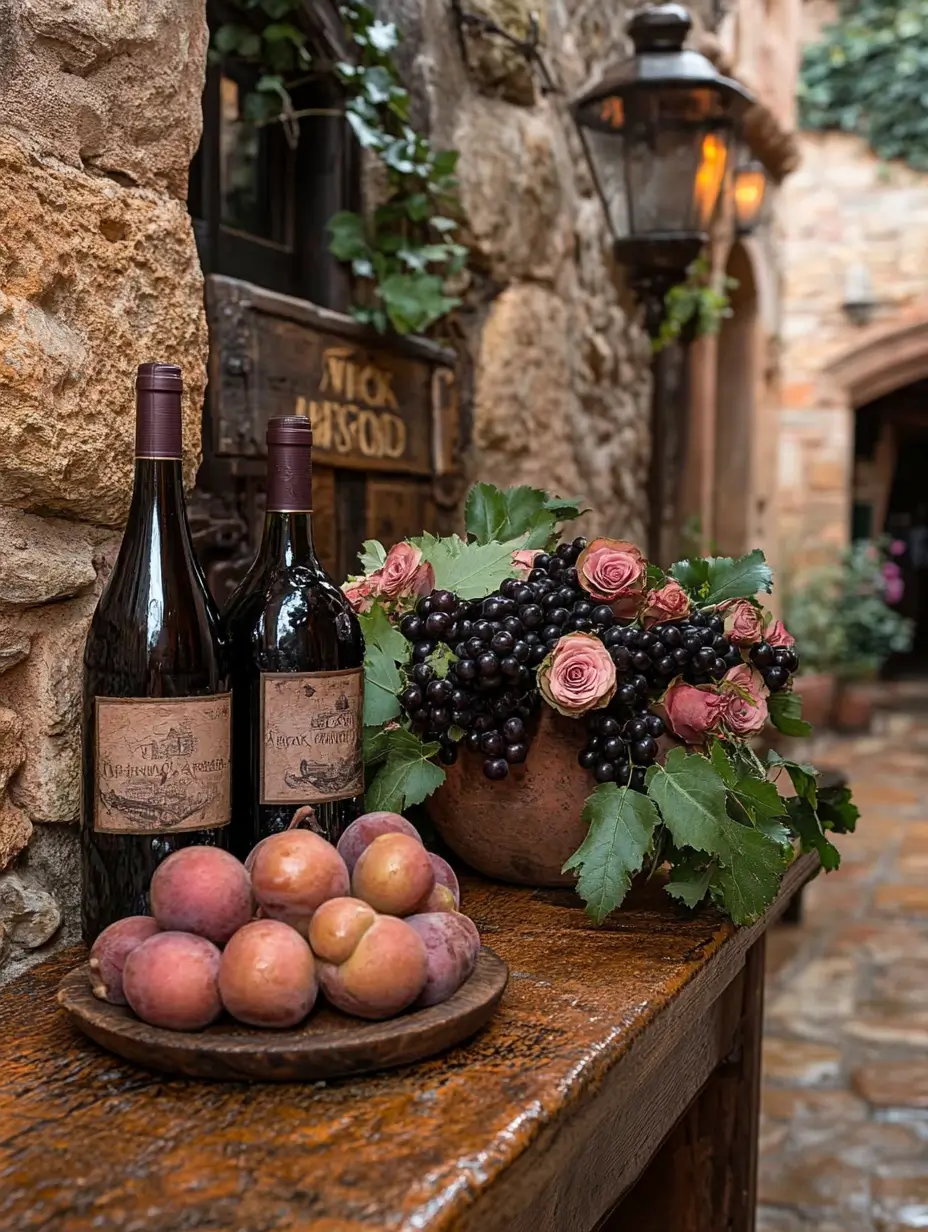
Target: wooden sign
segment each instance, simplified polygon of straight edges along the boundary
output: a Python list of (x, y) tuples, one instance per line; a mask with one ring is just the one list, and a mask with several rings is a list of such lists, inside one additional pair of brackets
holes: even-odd
[(457, 402), (452, 352), (423, 339), (381, 339), (348, 317), (229, 277), (210, 275), (207, 280), (207, 301), (210, 330), (210, 393), (214, 452), (221, 457), (264, 457), (267, 419), (282, 415), (307, 415), (314, 426), (314, 461), (334, 467), (422, 475), (442, 475), (454, 468), (453, 451), (457, 436)]

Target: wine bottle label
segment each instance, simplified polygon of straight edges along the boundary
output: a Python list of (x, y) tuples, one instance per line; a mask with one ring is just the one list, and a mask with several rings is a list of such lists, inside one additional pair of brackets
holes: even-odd
[(143, 834), (217, 828), (229, 824), (231, 817), (231, 693), (199, 697), (159, 699), (96, 697), (95, 702), (97, 739), (94, 829), (105, 833)]
[(362, 730), (363, 673), (361, 667), (342, 670), (301, 673), (261, 673), (261, 709), (260, 803), (298, 805), (335, 801), (364, 794)]

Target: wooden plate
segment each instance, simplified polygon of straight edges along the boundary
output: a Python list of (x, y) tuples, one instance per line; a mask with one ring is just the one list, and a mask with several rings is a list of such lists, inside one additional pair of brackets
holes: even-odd
[(86, 964), (68, 974), (59, 985), (58, 1000), (76, 1027), (100, 1045), (134, 1063), (168, 1073), (208, 1079), (270, 1081), (316, 1080), (376, 1071), (424, 1059), (469, 1038), (493, 1016), (509, 978), (506, 963), (486, 947), (481, 949), (473, 974), (447, 1002), (382, 1022), (367, 1022), (341, 1014), (321, 1001), (304, 1025), (293, 1030), (269, 1031), (246, 1027), (225, 1019), (201, 1032), (175, 1032), (144, 1024), (127, 1009), (98, 1000), (91, 992)]

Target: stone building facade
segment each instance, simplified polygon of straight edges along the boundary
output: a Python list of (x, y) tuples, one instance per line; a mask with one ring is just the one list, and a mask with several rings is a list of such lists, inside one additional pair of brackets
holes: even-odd
[[(0, 871), (0, 979), (75, 932), (81, 649), (91, 612), (114, 556), (131, 489), (134, 368), (140, 361), (169, 358), (185, 368), (186, 478), (195, 478), (208, 345), (201, 274), (186, 204), (187, 171), (201, 132), (200, 101), (208, 37), (204, 0), (141, 0), (114, 8), (91, 0), (0, 0)], [(594, 511), (587, 523), (637, 540), (644, 537), (651, 351), (622, 271), (612, 261), (606, 223), (565, 104), (629, 49), (623, 30), (631, 5), (547, 4), (542, 14), (545, 57), (559, 90), (546, 95), (524, 60), (498, 41), (466, 36), (467, 62), (446, 0), (391, 0), (384, 8), (404, 33), (400, 62), (416, 101), (416, 119), (439, 145), (456, 146), (471, 270), (465, 308), (456, 321), (464, 378), (465, 470), (500, 484), (530, 483), (584, 496)], [(719, 364), (741, 363), (737, 397), (747, 394), (748, 484), (755, 482), (764, 445), (756, 429), (776, 381), (777, 246), (765, 239), (740, 246), (733, 257), (747, 286), (728, 335), (704, 342), (695, 378), (688, 501), (707, 531), (729, 522), (713, 479), (740, 420), (716, 414)], [(791, 32), (799, 0), (743, 0), (719, 28), (720, 4), (702, 0), (692, 6), (700, 45), (760, 93), (754, 123), (767, 157), (783, 177), (791, 167)], [(474, 7), (516, 33), (528, 28), (527, 0), (474, 0)], [(739, 513), (739, 540), (763, 536), (744, 507)]]
[[(928, 176), (899, 163), (883, 163), (861, 139), (844, 133), (800, 133), (801, 167), (783, 189), (781, 216), (784, 275), (782, 322), (782, 399), (779, 411), (779, 466), (780, 552), (795, 574), (833, 559), (851, 536), (855, 500), (878, 509), (871, 530), (881, 530), (892, 476), (879, 457), (855, 467), (855, 429), (860, 409), (928, 376), (928, 294), (924, 277), (928, 266)], [(817, 0), (803, 6), (802, 44), (816, 42), (823, 25), (835, 17), (834, 5)], [(872, 299), (869, 308), (854, 303), (862, 294)]]

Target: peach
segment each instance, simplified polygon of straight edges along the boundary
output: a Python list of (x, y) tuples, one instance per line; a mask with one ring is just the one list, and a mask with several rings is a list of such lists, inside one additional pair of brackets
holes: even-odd
[(295, 829), (269, 837), (261, 843), (253, 863), (251, 876), (253, 891), (264, 916), (288, 923), (306, 938), (313, 913), (328, 899), (344, 896), (349, 892), (349, 875), (343, 860), (334, 847), (312, 831)]
[(256, 920), (242, 927), (229, 941), (222, 955), (218, 975), (220, 996), (225, 1009), (239, 1021), (256, 1027), (273, 1028), (294, 1027), (308, 1015), (315, 1001), (318, 989), (314, 958), (307, 941), (290, 926), (277, 920)]
[(388, 833), (375, 838), (359, 857), (355, 865), (351, 881), (353, 895), (368, 903), (379, 913), (401, 916), (414, 912), (418, 904), (429, 897), (435, 883), (435, 874), (428, 853), (418, 840), (401, 833)]
[(481, 945), (478, 930), (469, 917), (459, 913), (421, 913), (408, 917), (405, 922), (422, 938), (426, 948), (428, 972), (425, 985), (416, 1002), (417, 1006), (431, 1006), (447, 1000), (472, 975)]
[(153, 873), (150, 890), (152, 915), (163, 930), (195, 933), (221, 946), (242, 926), (252, 918), (254, 906), (249, 875), (241, 863), (225, 850), (209, 846), (192, 846), (178, 850), (166, 858)]
[(309, 930), (309, 942), (315, 955), (327, 963), (341, 964), (351, 955), (364, 933), (370, 928), (377, 917), (372, 907), (356, 898), (341, 897), (329, 900), (315, 911)]
[(428, 974), (426, 947), (420, 935), (402, 920), (389, 916), (378, 916), (362, 934), (351, 954), (340, 964), (321, 962), (319, 966), (320, 983), (327, 998), (335, 1007), (346, 1013), (373, 1020), (385, 1019), (396, 1015), (413, 1003), (423, 990)]
[(421, 843), (421, 839), (415, 827), (399, 814), (388, 812), (378, 811), (361, 815), (348, 826), (338, 841), (338, 850), (345, 861), (349, 874), (353, 873), (355, 865), (362, 852), (377, 838), (386, 833), (401, 833)]
[(123, 988), (123, 974), (125, 963), (130, 953), (140, 944), (160, 931), (158, 924), (151, 916), (130, 916), (114, 922), (99, 934), (90, 951), (89, 964), (91, 987), (95, 996), (116, 1005), (127, 1004)]
[(219, 949), (205, 938), (180, 931), (166, 931), (154, 935), (134, 948), (126, 960), (123, 976), (124, 992), (129, 1005), (139, 1018), (152, 1025), (178, 1031), (195, 1031), (210, 1025), (220, 1014), (222, 1009), (218, 986), (218, 977), (221, 955)]

